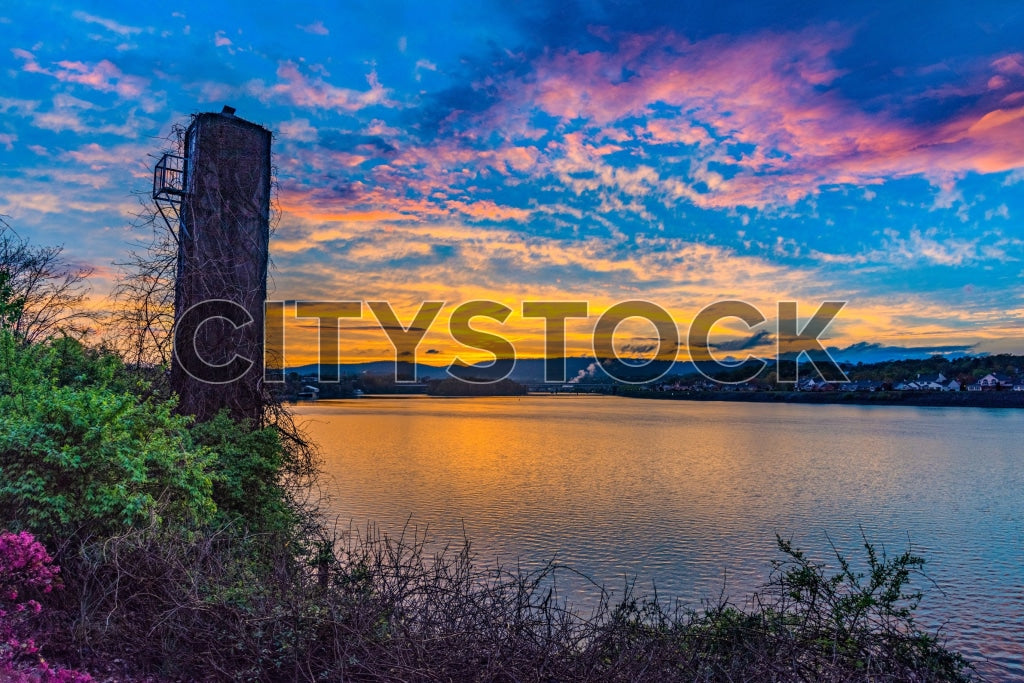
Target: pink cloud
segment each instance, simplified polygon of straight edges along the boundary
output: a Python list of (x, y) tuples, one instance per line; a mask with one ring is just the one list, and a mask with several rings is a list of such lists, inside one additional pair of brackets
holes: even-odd
[[(475, 221), (508, 221), (525, 222), (532, 215), (531, 211), (515, 207), (505, 206), (486, 199), (472, 199), (468, 197), (447, 198), (440, 191), (417, 198), (396, 195), (387, 188), (391, 185), (381, 183), (368, 187), (356, 183), (349, 192), (340, 193), (335, 189), (322, 187), (286, 185), (282, 187), (279, 203), (284, 213), (303, 219), (317, 221), (412, 223), (459, 218)], [(427, 177), (423, 182), (424, 190), (434, 182), (434, 188), (443, 187)]]
[[(12, 53), (24, 62), (22, 70), (28, 73), (46, 74), (62, 82), (79, 84), (106, 93), (112, 92), (124, 99), (140, 99), (149, 104), (150, 98), (146, 96), (150, 81), (145, 78), (124, 73), (117, 65), (106, 59), (93, 63), (80, 61), (64, 60), (56, 62), (56, 68), (46, 68), (40, 65), (33, 54), (21, 49), (13, 49)], [(153, 111), (152, 107), (147, 104), (146, 111)]]
[[(378, 221), (404, 223), (438, 220), (507, 221), (526, 222), (535, 211), (478, 197), (472, 186), (482, 175), (495, 174), (507, 177), (507, 182), (515, 182), (516, 174), (536, 172), (541, 152), (536, 148), (510, 145), (480, 150), (467, 147), (458, 139), (441, 139), (427, 147), (392, 138), (393, 151), (387, 155), (373, 145), (358, 145), (348, 150), (334, 150), (322, 147), (297, 146), (282, 155), (281, 170), (291, 177), (315, 178), (310, 184), (283, 184), (281, 206), (287, 213), (310, 220), (325, 221)], [(320, 184), (316, 177), (335, 177), (341, 170), (350, 180), (344, 184)], [(376, 163), (363, 167), (364, 163), (371, 160)]]
[(1011, 75), (1024, 76), (1024, 53), (1013, 53), (994, 60), (991, 65), (1000, 73)]
[[(505, 84), (503, 102), (481, 118), (481, 125), (494, 125), (501, 111), (517, 122), (523, 110), (534, 106), (572, 126), (583, 125), (590, 156), (582, 159), (580, 141), (567, 136), (547, 150), (556, 163), (579, 171), (602, 156), (597, 135), (590, 128), (628, 130), (634, 141), (648, 145), (689, 145), (697, 148), (688, 157), (692, 174), (663, 174), (657, 184), (670, 189), (675, 196), (705, 207), (760, 206), (793, 203), (830, 184), (872, 185), (896, 176), (957, 177), (971, 171), (986, 173), (1010, 170), (1024, 166), (1024, 119), (1021, 109), (1010, 106), (1021, 92), (1004, 94), (1001, 105), (985, 105), (943, 125), (912, 123), (886, 111), (868, 113), (829, 86), (842, 75), (830, 57), (847, 44), (849, 37), (826, 29), (788, 34), (766, 33), (740, 39), (719, 36), (695, 43), (669, 32), (624, 38), (615, 52), (551, 52), (539, 58), (531, 75)], [(976, 95), (1013, 85), (1011, 78), (1024, 72), (1024, 56), (1015, 53), (995, 60), (975, 79), (953, 86), (959, 95)], [(616, 190), (616, 174), (595, 169), (597, 183)], [(704, 171), (710, 161), (734, 169), (729, 178)], [(941, 97), (936, 90), (921, 97)], [(620, 134), (615, 141), (629, 144)]]
[(370, 90), (362, 91), (336, 87), (326, 82), (321, 78), (311, 78), (302, 73), (296, 64), (289, 61), (280, 64), (277, 71), (279, 81), (268, 88), (260, 80), (249, 83), (249, 90), (263, 101), (274, 99), (284, 100), (297, 107), (316, 110), (353, 111), (376, 105), (390, 106), (389, 91), (380, 84), (375, 73), (371, 72), (367, 77)]
[(26, 50), (19, 48), (12, 48), (11, 52), (15, 57), (24, 61), (25, 62), (22, 67), (22, 70), (28, 73), (48, 73), (40, 66), (32, 53)]
[(151, 148), (144, 144), (126, 144), (110, 146), (91, 143), (72, 150), (62, 153), (61, 157), (89, 167), (93, 172), (110, 168), (130, 168), (137, 174), (144, 174), (143, 178), (151, 175), (151, 165), (147, 153)]
[(284, 184), (280, 190), (279, 205), (284, 213), (307, 220), (323, 222), (416, 222), (427, 219), (444, 217), (448, 213), (427, 200), (403, 198), (388, 195), (379, 189), (339, 194), (335, 189), (316, 186), (301, 186), (294, 184)]
[(523, 209), (501, 206), (489, 200), (463, 201), (454, 200), (446, 202), (446, 206), (454, 211), (472, 219), (483, 220), (524, 222), (530, 218), (531, 212)]
[(148, 86), (149, 81), (141, 77), (124, 74), (117, 66), (108, 60), (103, 60), (93, 64), (77, 61), (65, 61), (56, 62), (60, 69), (50, 74), (59, 80), (67, 82), (79, 83), (103, 92), (113, 92), (126, 99), (138, 98)]
[(295, 119), (281, 123), (278, 127), (278, 133), (282, 136), (286, 138), (302, 142), (311, 142), (316, 140), (317, 136), (317, 131), (310, 123), (308, 119)]
[[(644, 202), (652, 198), (666, 205), (681, 203), (712, 209), (787, 207), (831, 185), (875, 186), (895, 177), (922, 176), (941, 189), (938, 202), (959, 202), (956, 181), (968, 172), (989, 173), (1024, 168), (1024, 101), (1024, 83), (1015, 75), (1022, 56), (1010, 55), (984, 62), (954, 86), (960, 96), (973, 93), (979, 105), (944, 123), (917, 123), (883, 107), (867, 112), (832, 86), (842, 75), (832, 58), (851, 38), (831, 29), (790, 33), (765, 33), (740, 39), (721, 36), (693, 43), (671, 32), (626, 37), (610, 52), (551, 51), (540, 56), (526, 74), (487, 82), (498, 101), (483, 112), (454, 111), (441, 126), (444, 133), (425, 144), (412, 135), (373, 120), (361, 133), (384, 140), (387, 147), (365, 144), (342, 150), (296, 147), (281, 168), (295, 178), (307, 174), (333, 177), (342, 169), (349, 180), (342, 185), (332, 182), (288, 204), (288, 210), (314, 220), (428, 221), (437, 219), (529, 221), (534, 215), (582, 217), (572, 209), (572, 195), (592, 194), (599, 201), (594, 220), (606, 213), (629, 212), (656, 224)], [(392, 104), (372, 73), (368, 92), (337, 87), (288, 61), (279, 65), (277, 84), (252, 91), (309, 109), (356, 110), (375, 104)], [(548, 201), (541, 207), (466, 199), (497, 180), (504, 185), (557, 180), (546, 187), (565, 194), (568, 204)], [(313, 140), (313, 128), (301, 119), (285, 124), (295, 140)], [(538, 130), (537, 113), (557, 119), (552, 130)], [(990, 79), (1005, 78), (998, 93), (990, 94)], [(928, 99), (940, 96), (934, 91), (913, 96)]]

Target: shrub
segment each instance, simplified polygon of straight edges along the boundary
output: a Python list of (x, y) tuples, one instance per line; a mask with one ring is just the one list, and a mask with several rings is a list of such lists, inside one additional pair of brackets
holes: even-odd
[(804, 552), (777, 535), (777, 545), (786, 558), (773, 561), (772, 577), (754, 599), (755, 611), (784, 659), (791, 663), (790, 675), (806, 678), (826, 678), (835, 671), (843, 671), (862, 680), (930, 680), (953, 681), (968, 680), (969, 667), (963, 657), (944, 648), (935, 635), (921, 630), (913, 617), (924, 593), (912, 585), (914, 578), (925, 578), (923, 571), (925, 560), (908, 550), (891, 558), (863, 537), (866, 563), (863, 571), (856, 571), (845, 556), (832, 546), (838, 569), (830, 575), (825, 564), (813, 562)]
[(25, 593), (48, 593), (60, 585), (58, 581), (59, 568), (52, 564), (52, 559), (41, 544), (28, 532), (17, 534), (0, 531), (0, 679), (17, 683), (87, 683), (92, 680), (89, 675), (70, 670), (55, 669), (39, 655), (37, 625), (33, 620), (43, 609), (38, 601), (27, 597)]
[(191, 526), (209, 521), (215, 511), (209, 474), (210, 453), (191, 444), (187, 435), (188, 419), (173, 413), (173, 403), (154, 400), (141, 401), (136, 395), (108, 387), (116, 373), (115, 364), (102, 357), (91, 358), (74, 344), (30, 345), (20, 349), (6, 333), (0, 332), (0, 353), (7, 362), (0, 371), (0, 383), (7, 387), (0, 395), (0, 521), (11, 527), (31, 530), (46, 541), (66, 541), (76, 536), (109, 535), (148, 521)]
[(208, 470), (212, 484), (212, 496), (218, 510), (219, 522), (238, 523), (254, 531), (290, 532), (295, 523), (292, 507), (280, 480), (286, 457), (277, 429), (272, 426), (256, 429), (247, 421), (240, 423), (233, 421), (224, 410), (211, 420), (193, 425), (189, 433), (192, 445), (210, 452)]

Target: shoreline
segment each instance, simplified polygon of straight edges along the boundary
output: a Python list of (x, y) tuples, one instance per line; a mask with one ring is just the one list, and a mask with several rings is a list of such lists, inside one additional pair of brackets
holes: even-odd
[(290, 401), (291, 405), (311, 406), (323, 403), (345, 403), (363, 399), (449, 399), (472, 398), (511, 398), (559, 396), (613, 396), (636, 399), (661, 400), (739, 402), (815, 405), (859, 405), (929, 407), (954, 407), (1024, 409), (1024, 392), (1001, 391), (983, 392), (855, 392), (735, 391), (701, 391), (671, 392), (640, 390), (629, 390), (614, 393), (609, 391), (557, 392), (531, 392), (522, 396), (494, 395), (458, 395), (394, 394), (390, 393), (366, 394), (361, 398), (345, 397)]
[(661, 400), (718, 401), (773, 403), (873, 405), (888, 406), (998, 408), (1024, 409), (1024, 392), (1002, 391), (976, 392), (920, 392), (898, 391), (866, 392), (727, 391), (668, 392), (654, 391), (628, 391), (617, 394), (623, 397)]

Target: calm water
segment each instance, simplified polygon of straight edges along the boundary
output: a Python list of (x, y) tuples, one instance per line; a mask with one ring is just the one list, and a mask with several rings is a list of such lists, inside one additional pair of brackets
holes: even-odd
[[(617, 591), (627, 577), (636, 577), (639, 590), (681, 599), (694, 606), (723, 590), (738, 603), (768, 576), (777, 532), (820, 559), (828, 557), (828, 536), (849, 555), (860, 557), (860, 530), (896, 555), (909, 546), (925, 556), (931, 578), (922, 607), (922, 623), (942, 625), (952, 644), (976, 660), (989, 678), (1024, 678), (1024, 411), (896, 407), (816, 406), (643, 400), (569, 395), (484, 399), (372, 398), (302, 405), (298, 410), (325, 458), (333, 511), (360, 529), (369, 521), (393, 533), (410, 521), (437, 541), (462, 540), (464, 527), (481, 563), (537, 567), (553, 557)], [(595, 592), (571, 581), (561, 585), (577, 604), (593, 600)]]

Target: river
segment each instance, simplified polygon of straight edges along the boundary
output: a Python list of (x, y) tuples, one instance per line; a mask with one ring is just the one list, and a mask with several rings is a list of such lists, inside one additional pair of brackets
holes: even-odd
[[(828, 559), (830, 541), (851, 558), (863, 558), (861, 533), (894, 556), (909, 547), (926, 558), (929, 582), (920, 612), (921, 624), (937, 627), (991, 679), (1024, 678), (1024, 410), (658, 401), (599, 396), (560, 395), (495, 398), (370, 397), (299, 405), (296, 410), (323, 455), (331, 512), (357, 529), (371, 522), (392, 534), (411, 524), (438, 542), (471, 540), (478, 562), (537, 567), (554, 558), (616, 591), (634, 577), (638, 590), (694, 605), (723, 591), (738, 603), (768, 577), (777, 532), (817, 558)], [(570, 581), (562, 589), (580, 605), (594, 599), (593, 587)]]

